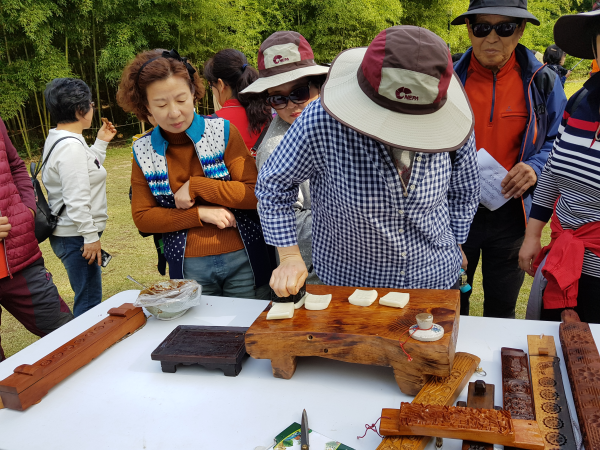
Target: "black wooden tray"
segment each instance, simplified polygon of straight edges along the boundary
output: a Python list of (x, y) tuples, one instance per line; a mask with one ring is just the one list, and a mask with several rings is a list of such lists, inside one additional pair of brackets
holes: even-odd
[(240, 373), (243, 358), (246, 354), (245, 343), (245, 334), (248, 327), (233, 327), (181, 325), (172, 331), (169, 335), (151, 354), (151, 359), (161, 362), (162, 372), (174, 373), (178, 364), (188, 365), (197, 364), (210, 369), (221, 369), (226, 376), (236, 376)]

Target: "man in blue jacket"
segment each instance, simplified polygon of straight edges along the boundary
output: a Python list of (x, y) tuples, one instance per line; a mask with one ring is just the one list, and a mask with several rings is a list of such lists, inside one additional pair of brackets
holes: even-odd
[[(466, 24), (472, 46), (455, 65), (455, 70), (465, 88), (474, 112), (476, 145), (479, 150), (484, 149), (509, 172), (501, 183), (503, 195), (508, 201), (494, 212), (480, 205), (473, 221), (467, 241), (462, 246), (468, 260), (467, 277), (470, 284), (481, 255), (484, 293), (484, 317), (514, 318), (516, 301), (525, 275), (518, 265), (518, 257), (532, 201), (532, 194), (557, 134), (566, 101), (562, 86), (555, 73), (538, 62), (531, 51), (519, 43), (527, 22), (539, 26), (539, 21), (527, 10), (527, 0), (471, 0), (468, 11), (455, 19), (453, 25)], [(461, 294), (461, 314), (469, 314), (469, 293)]]

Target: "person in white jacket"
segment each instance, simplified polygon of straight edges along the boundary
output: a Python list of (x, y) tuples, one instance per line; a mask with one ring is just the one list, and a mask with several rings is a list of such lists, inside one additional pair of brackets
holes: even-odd
[(89, 148), (81, 132), (91, 126), (94, 110), (90, 89), (83, 80), (68, 78), (56, 78), (48, 84), (44, 93), (48, 110), (57, 127), (51, 130), (45, 143), (43, 159), (49, 158), (42, 170), (42, 181), (48, 192), (48, 203), (53, 213), (59, 217), (58, 224), (50, 238), (51, 247), (66, 268), (71, 286), (75, 294), (73, 311), (76, 318), (102, 301), (101, 269), (101, 236), (106, 226), (107, 214), (106, 181), (107, 172), (102, 165), (105, 159), (108, 144), (116, 134), (116, 128), (109, 122), (100, 127), (95, 144)]

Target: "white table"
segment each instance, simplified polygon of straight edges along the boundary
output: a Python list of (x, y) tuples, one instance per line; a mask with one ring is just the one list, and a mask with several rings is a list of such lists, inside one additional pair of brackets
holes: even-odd
[[(245, 359), (241, 373), (236, 377), (225, 377), (220, 370), (208, 370), (199, 366), (179, 366), (176, 373), (163, 373), (159, 362), (150, 360), (151, 353), (178, 324), (192, 324), (230, 326), (249, 326), (267, 305), (266, 301), (208, 297), (199, 305), (175, 321), (160, 321), (150, 318), (143, 329), (111, 348), (56, 386), (41, 402), (25, 411), (0, 410), (0, 450), (78, 450), (137, 449), (252, 450), (257, 446), (271, 446), (274, 436), (293, 422), (299, 422), (303, 408), (307, 410), (311, 428), (356, 449), (375, 449), (381, 439), (371, 431), (366, 438), (357, 441), (356, 436), (364, 433), (366, 423), (372, 424), (380, 415), (382, 408), (399, 408), (400, 402), (413, 400), (401, 393), (395, 382), (391, 368), (358, 365), (317, 358), (299, 358), (297, 371), (291, 380), (273, 378), (269, 360)], [(527, 334), (546, 334), (554, 336), (562, 359), (558, 336), (558, 323), (473, 317), (461, 317), (457, 351), (466, 351), (479, 356), (488, 375), (483, 380), (496, 385), (496, 405), (502, 405), (500, 347), (505, 346), (527, 350)], [(111, 298), (0, 364), (0, 379), (7, 377), (19, 364), (33, 363), (104, 318), (110, 308), (135, 300), (139, 291), (125, 291)], [(445, 439), (444, 450), (460, 449), (460, 441)], [(570, 393), (566, 369), (561, 362), (567, 397)], [(591, 325), (596, 341), (600, 343), (600, 325)], [(465, 389), (458, 400), (467, 400)], [(570, 398), (571, 412), (575, 414)]]

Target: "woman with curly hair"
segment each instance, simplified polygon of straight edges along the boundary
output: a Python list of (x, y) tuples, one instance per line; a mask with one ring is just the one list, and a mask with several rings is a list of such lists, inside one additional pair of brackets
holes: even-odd
[(135, 142), (131, 182), (132, 186), (132, 213), (134, 222), (140, 231), (147, 233), (162, 233), (165, 253), (171, 278), (194, 279), (202, 285), (204, 294), (245, 298), (266, 298), (269, 294), (268, 282), (271, 274), (269, 251), (266, 247), (256, 212), (257, 200), (253, 194), (258, 172), (238, 130), (228, 120), (203, 118), (194, 111), (195, 103), (205, 95), (203, 84), (194, 67), (174, 51), (153, 50), (138, 54), (124, 70), (117, 96), (118, 103), (125, 111), (134, 113), (142, 121), (151, 116), (158, 126)]

